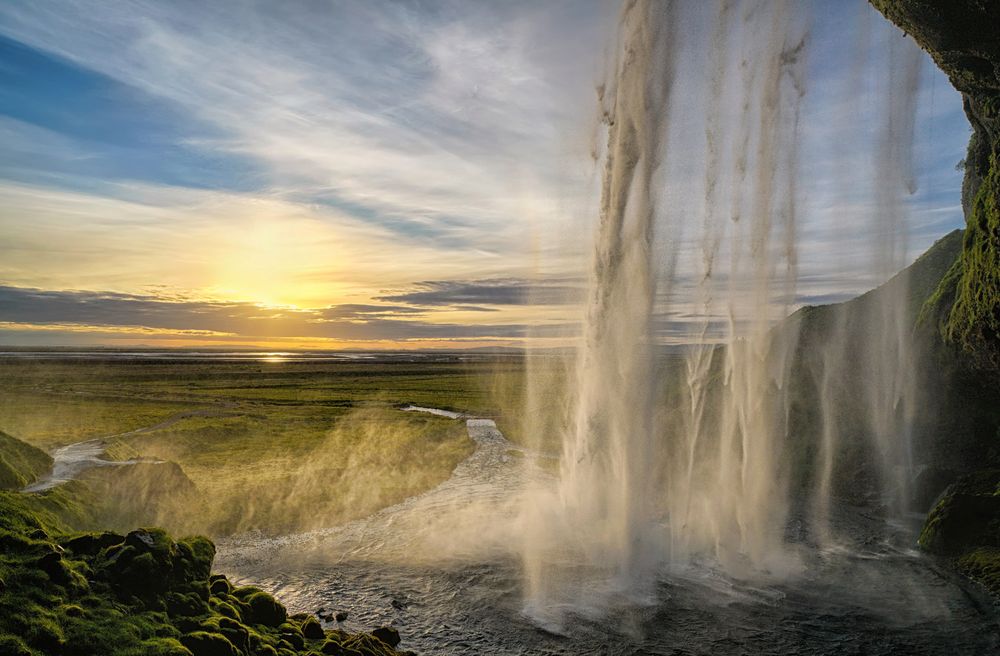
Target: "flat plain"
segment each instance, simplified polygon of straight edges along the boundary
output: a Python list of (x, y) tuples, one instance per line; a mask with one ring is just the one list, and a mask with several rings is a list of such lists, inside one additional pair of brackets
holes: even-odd
[(111, 357), (106, 359), (40, 358), (11, 357), (0, 360), (0, 429), (48, 451), (70, 443), (99, 438), (107, 443), (106, 458), (123, 460), (136, 457), (174, 462), (192, 486), (164, 487), (163, 468), (150, 467), (164, 495), (176, 497), (175, 512), (154, 518), (179, 529), (197, 530), (217, 535), (253, 529), (280, 531), (315, 528), (364, 516), (440, 483), (473, 448), (462, 421), (401, 409), (409, 404), (496, 418), (500, 424), (514, 425), (506, 408), (521, 403), (515, 398), (522, 385), (523, 365), (519, 358), (393, 357), (356, 360), (286, 359), (193, 359)]

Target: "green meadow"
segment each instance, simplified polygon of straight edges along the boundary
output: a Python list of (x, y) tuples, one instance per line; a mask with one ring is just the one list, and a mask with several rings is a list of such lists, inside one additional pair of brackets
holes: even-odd
[(155, 521), (179, 531), (197, 531), (218, 535), (252, 529), (279, 531), (314, 528), (362, 517), (442, 482), (474, 448), (462, 421), (400, 409), (411, 404), (495, 418), (515, 434), (524, 366), (518, 358), (498, 358), (472, 362), (401, 362), (395, 361), (309, 362), (109, 360), (94, 361), (9, 359), (0, 363), (0, 430), (50, 452), (63, 445), (100, 437), (108, 442), (108, 459), (145, 458), (177, 465), (92, 469), (83, 476), (106, 502), (103, 517), (124, 530), (129, 522)]

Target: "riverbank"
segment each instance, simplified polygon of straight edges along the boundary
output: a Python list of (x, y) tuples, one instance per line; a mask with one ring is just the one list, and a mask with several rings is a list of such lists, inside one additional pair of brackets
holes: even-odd
[[(400, 639), (394, 628), (379, 628), (369, 633), (348, 633), (309, 614), (289, 614), (282, 604), (258, 588), (233, 586), (223, 575), (211, 574), (216, 548), (206, 537), (192, 537), (176, 540), (161, 529), (145, 528), (119, 534), (110, 531), (80, 532), (77, 527), (95, 522), (80, 483), (73, 482), (34, 493), (0, 489), (0, 653), (4, 656), (89, 656), (96, 654), (111, 656), (290, 656), (298, 654), (348, 654), (358, 656), (395, 656)], [(19, 469), (20, 475), (30, 479), (38, 474), (34, 469)]]

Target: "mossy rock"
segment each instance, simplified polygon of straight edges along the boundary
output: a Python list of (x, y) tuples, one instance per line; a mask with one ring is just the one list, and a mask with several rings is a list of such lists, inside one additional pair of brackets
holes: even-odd
[(955, 284), (955, 299), (944, 328), (946, 337), (960, 344), (969, 352), (975, 354), (980, 365), (995, 371), (1000, 369), (1000, 162), (995, 152), (989, 159), (989, 169), (976, 194), (967, 220), (968, 226), (960, 265), (962, 274)]
[(349, 636), (335, 632), (331, 632), (328, 640), (320, 648), (321, 653), (336, 656), (393, 656), (398, 653), (386, 643), (370, 634), (361, 634)]
[[(173, 539), (160, 529), (140, 529), (124, 536), (111, 533), (71, 533), (50, 509), (63, 507), (63, 489), (40, 495), (0, 492), (0, 656), (238, 656), (314, 656), (325, 635), (315, 617), (299, 614), (290, 619), (284, 607), (269, 594), (256, 587), (232, 589), (225, 577), (209, 574), (215, 547), (206, 538)], [(340, 633), (349, 654), (395, 654), (371, 636), (359, 639)]]
[(246, 601), (250, 609), (250, 617), (245, 619), (254, 624), (260, 624), (272, 627), (277, 627), (284, 623), (287, 618), (287, 610), (280, 604), (269, 594), (259, 590), (247, 596)]
[(186, 647), (176, 639), (172, 638), (158, 638), (145, 641), (141, 644), (142, 652), (145, 656), (194, 656), (191, 650)]
[(209, 590), (212, 595), (217, 596), (224, 597), (232, 593), (233, 588), (226, 577), (222, 575), (212, 575), (209, 579)]
[(240, 656), (239, 651), (227, 638), (220, 634), (198, 631), (181, 637), (180, 642), (186, 648), (195, 656)]
[(214, 545), (206, 538), (194, 537), (175, 542), (161, 529), (139, 529), (128, 534), (122, 543), (106, 549), (98, 560), (97, 576), (111, 583), (124, 600), (133, 597), (153, 604), (154, 600), (162, 605), (167, 590), (198, 593), (206, 602), (208, 597), (208, 578), (215, 552)]
[(325, 636), (325, 632), (321, 624), (315, 617), (306, 617), (302, 622), (301, 627), (302, 634), (306, 639), (314, 640), (323, 639)]
[(978, 547), (1000, 547), (1000, 468), (976, 472), (965, 476), (949, 486), (929, 515), (919, 538), (920, 546), (931, 553), (949, 557), (957, 557)]
[(196, 616), (203, 615), (209, 612), (208, 604), (199, 596), (195, 593), (189, 593), (167, 592), (164, 599), (167, 612), (170, 616), (192, 617)]
[(959, 572), (978, 582), (994, 595), (1000, 597), (1000, 547), (980, 547), (962, 555), (957, 561), (956, 565)]
[(89, 533), (76, 534), (69, 536), (61, 541), (61, 545), (75, 554), (81, 556), (94, 556), (104, 549), (121, 544), (125, 541), (125, 537), (119, 534), (111, 532), (87, 532)]

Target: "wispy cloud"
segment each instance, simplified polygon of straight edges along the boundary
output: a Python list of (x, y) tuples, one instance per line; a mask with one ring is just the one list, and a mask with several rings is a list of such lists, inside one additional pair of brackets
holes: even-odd
[(67, 290), (59, 291), (11, 287), (0, 287), (0, 330), (22, 330), (33, 327), (116, 330), (122, 334), (222, 336), (239, 339), (275, 340), (288, 339), (314, 339), (347, 342), (404, 342), (416, 340), (443, 340), (461, 339), (495, 342), (549, 334), (566, 334), (571, 324), (550, 324), (539, 327), (521, 323), (454, 323), (429, 320), (412, 307), (347, 304), (314, 310), (263, 307), (245, 303), (166, 299), (153, 295), (145, 295)]
[(556, 305), (579, 304), (583, 298), (584, 284), (579, 280), (566, 280), (552, 281), (503, 278), (504, 279), (428, 281), (416, 283), (410, 290), (379, 295), (378, 300), (410, 304), (416, 306), (460, 306), (519, 305)]
[[(589, 156), (595, 135), (593, 90), (613, 28), (615, 3), (601, 0), (388, 2), (199, 2), (38, 0), (0, 4), (0, 239), (0, 278), (17, 307), (1, 308), (22, 333), (29, 325), (121, 330), (216, 331), (219, 339), (258, 336), (363, 340), (518, 339), (535, 325), (540, 335), (573, 331), (585, 282), (597, 184)], [(885, 272), (872, 265), (873, 170), (870, 143), (880, 121), (886, 40), (900, 34), (871, 12), (849, 12), (817, 0), (802, 131), (797, 303), (840, 299), (876, 285)], [(662, 335), (680, 340), (688, 326), (706, 320), (685, 294), (697, 280), (705, 155), (704, 117), (695, 111), (707, 93), (703, 59), (687, 52), (678, 77), (681, 105), (672, 111), (670, 152), (662, 172), (666, 218), (657, 236), (664, 248), (678, 248), (678, 267), (660, 302)], [(967, 128), (957, 96), (928, 62), (915, 137), (919, 191), (909, 199), (908, 259), (961, 222), (955, 162), (962, 156)], [(684, 30), (687, 45), (702, 37), (712, 13), (692, 3), (694, 20)]]

